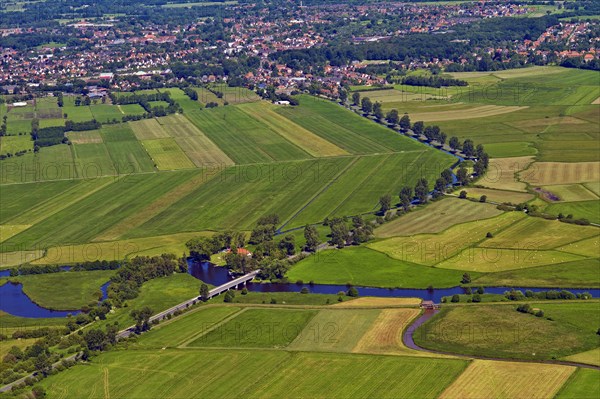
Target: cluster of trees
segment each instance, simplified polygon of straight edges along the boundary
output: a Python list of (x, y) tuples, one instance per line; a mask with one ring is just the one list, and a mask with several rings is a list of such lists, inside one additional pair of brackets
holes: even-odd
[(226, 231), (209, 237), (197, 237), (189, 240), (186, 244), (188, 250), (191, 258), (196, 261), (201, 262), (210, 260), (211, 255), (215, 254), (222, 250), (229, 248), (241, 248), (245, 246), (246, 240), (244, 232)]
[(299, 105), (299, 101), (295, 98), (285, 93), (276, 93), (274, 86), (270, 85), (265, 88), (259, 88), (256, 93), (264, 99), (272, 102), (281, 101), (287, 101), (294, 106)]
[[(449, 59), (459, 63), (460, 59), (473, 54), (480, 48), (491, 47), (498, 47), (504, 43), (539, 37), (548, 27), (559, 24), (558, 18), (554, 16), (546, 16), (538, 18), (501, 18), (485, 19), (468, 24), (458, 24), (452, 30), (442, 35), (434, 35), (422, 33), (412, 34), (383, 41), (375, 42), (369, 42), (357, 45), (346, 41), (334, 41), (327, 46), (310, 48), (305, 50), (288, 50), (272, 54), (272, 58), (278, 60), (279, 63), (302, 62), (308, 65), (321, 65), (327, 62), (335, 66), (349, 65), (352, 60), (390, 60), (395, 61), (416, 60), (428, 60), (432, 58)], [(474, 57), (470, 57), (473, 61), (473, 69), (478, 70), (487, 70), (504, 69), (508, 66), (500, 60), (493, 60), (489, 62), (484, 58), (482, 63)]]
[(67, 137), (65, 137), (65, 131), (67, 131), (66, 127), (61, 126), (40, 128), (37, 122), (36, 118), (32, 122), (32, 127), (31, 136), (34, 141), (34, 145), (38, 147), (44, 147), (56, 145), (61, 144), (65, 144), (69, 142)]
[[(29, 275), (40, 274), (57, 273), (64, 270), (58, 265), (37, 265), (25, 264), (15, 268), (10, 269), (10, 276)], [(71, 271), (81, 271), (104, 270), (115, 270), (119, 268), (122, 262), (114, 260), (113, 261), (99, 260), (92, 261), (80, 262), (71, 266)]]
[(526, 290), (524, 294), (519, 290), (512, 290), (504, 293), (504, 296), (508, 299), (514, 301), (518, 301), (528, 299), (557, 300), (570, 300), (581, 299), (585, 300), (593, 298), (591, 294), (586, 292), (577, 294), (571, 292), (566, 290), (556, 291), (558, 290), (550, 290), (546, 291), (534, 292), (530, 290)]
[(100, 129), (102, 125), (99, 121), (93, 119), (89, 121), (78, 122), (74, 122), (68, 119), (65, 123), (64, 131), (84, 131)]
[(192, 100), (194, 101), (198, 101), (199, 97), (197, 91), (192, 88), (188, 87), (184, 87), (186, 88), (183, 88), (184, 93)]
[[(183, 111), (181, 107), (172, 99), (168, 91), (163, 92), (144, 94), (133, 93), (132, 95), (116, 95), (114, 92), (109, 95), (113, 104), (123, 105), (128, 104), (139, 104), (147, 113), (136, 118), (140, 119), (164, 116), (178, 112), (182, 113)], [(153, 107), (149, 102), (162, 101), (168, 103), (168, 107), (158, 106)], [(129, 116), (128, 120), (134, 120), (135, 116)], [(126, 116), (122, 121), (125, 121)]]
[(111, 283), (108, 289), (108, 297), (115, 306), (119, 306), (126, 300), (133, 299), (139, 294), (139, 290), (143, 283), (149, 280), (160, 277), (168, 276), (177, 271), (183, 272), (187, 272), (187, 267), (181, 270), (180, 263), (173, 254), (163, 254), (163, 255), (151, 257), (143, 256), (138, 256), (124, 263), (111, 278)]
[(103, 270), (114, 270), (118, 269), (121, 265), (123, 261), (111, 260), (113, 261), (99, 260), (92, 261), (80, 262), (73, 265), (71, 271), (82, 271)]
[(422, 86), (433, 87), (437, 88), (449, 86), (467, 86), (468, 82), (458, 79), (448, 77), (436, 76), (418, 76), (411, 75), (402, 78), (401, 83), (404, 84), (414, 86)]
[(533, 314), (537, 317), (543, 317), (544, 313), (542, 309), (535, 310), (532, 308), (530, 304), (526, 303), (527, 304), (522, 304), (517, 306), (516, 310), (521, 313)]
[(347, 217), (341, 218), (326, 219), (324, 225), (328, 226), (331, 230), (329, 243), (339, 248), (342, 248), (348, 245), (358, 245), (371, 239), (373, 234), (373, 225), (367, 222), (360, 216), (354, 216), (349, 221)]
[(2, 123), (0, 126), (0, 137), (5, 136), (7, 132), (7, 115), (4, 115), (2, 119)]

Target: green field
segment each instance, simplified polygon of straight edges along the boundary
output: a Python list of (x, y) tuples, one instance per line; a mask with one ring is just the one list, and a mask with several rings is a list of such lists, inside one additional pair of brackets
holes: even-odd
[(324, 284), (342, 284), (351, 283), (355, 285), (410, 288), (426, 288), (431, 285), (437, 288), (452, 287), (460, 284), (462, 272), (458, 271), (427, 267), (409, 262), (394, 259), (382, 253), (362, 247), (339, 250), (322, 251), (299, 262), (288, 272), (288, 277), (292, 282), (300, 280)]
[[(381, 398), (435, 398), (466, 368), (466, 362), (461, 360), (427, 359), (398, 357), (337, 354), (291, 353), (276, 351), (256, 351), (172, 350), (166, 349), (158, 355), (155, 350), (143, 350), (131, 352), (118, 351), (105, 354), (88, 366), (78, 366), (43, 381), (42, 385), (47, 389), (49, 396), (64, 395), (80, 397), (91, 392), (106, 393), (114, 397), (168, 396), (174, 398), (196, 398), (217, 396), (240, 397), (279, 397), (286, 396), (320, 398), (330, 397)], [(212, 365), (202, 369), (202, 379), (197, 376), (198, 368), (208, 362)], [(436, 382), (424, 384), (424, 380)]]
[(45, 148), (38, 153), (28, 153), (19, 157), (14, 157), (0, 161), (0, 184), (30, 182), (71, 179), (77, 177), (71, 150), (69, 146), (63, 144)]
[[(92, 238), (122, 219), (138, 211), (154, 199), (168, 191), (184, 181), (193, 177), (196, 171), (174, 174), (154, 174), (126, 176), (115, 180), (107, 186), (61, 210), (27, 230), (3, 243), (8, 246), (13, 244), (20, 245), (24, 248), (58, 246), (70, 243), (80, 243), (89, 242)], [(104, 204), (100, 208), (97, 204)]]
[[(450, 136), (456, 135), (462, 140), (467, 138), (486, 145), (486, 149), (492, 157), (512, 157), (537, 154), (539, 160), (572, 162), (598, 160), (600, 147), (598, 105), (591, 105), (600, 95), (598, 85), (599, 73), (595, 71), (586, 71), (555, 67), (531, 67), (506, 71), (453, 73), (454, 77), (465, 80), (469, 83), (469, 87), (430, 88), (403, 86), (396, 86), (396, 90), (384, 90), (361, 93), (363, 97), (369, 97), (383, 102), (384, 109), (396, 108), (401, 114), (407, 112), (413, 121), (422, 120), (437, 124)], [(428, 99), (434, 96), (448, 97), (439, 101)]]
[(454, 225), (471, 221), (489, 218), (499, 215), (501, 211), (497, 210), (495, 206), (478, 202), (466, 201), (455, 198), (444, 198), (425, 207), (419, 208), (412, 212), (397, 219), (387, 223), (375, 230), (376, 236), (384, 238), (396, 236), (409, 236), (413, 234), (426, 233), (438, 233)]
[(546, 212), (557, 215), (561, 213), (565, 216), (571, 214), (574, 218), (579, 219), (583, 218), (588, 220), (593, 223), (600, 224), (600, 201), (596, 200), (592, 201), (586, 201), (566, 203), (556, 203), (548, 205), (545, 209)]
[(600, 259), (587, 259), (550, 265), (503, 271), (485, 274), (473, 281), (473, 285), (502, 286), (550, 287), (548, 288), (565, 287), (600, 288), (600, 281), (598, 278), (600, 271)]
[(205, 333), (191, 342), (186, 346), (199, 347), (221, 347), (225, 348), (236, 347), (275, 348), (282, 348), (291, 343), (317, 313), (316, 311), (308, 310), (276, 309), (247, 309), (214, 329), (210, 329)]
[(415, 342), (422, 347), (448, 352), (470, 354), (491, 357), (526, 359), (545, 359), (558, 358), (600, 346), (600, 338), (597, 334), (598, 302), (556, 303), (543, 302), (531, 305), (542, 310), (551, 320), (517, 312), (516, 305), (483, 305), (475, 307), (467, 306), (446, 306), (428, 322), (418, 328), (414, 336)]
[(370, 309), (360, 310), (356, 309), (350, 310), (334, 310), (321, 310), (307, 325), (288, 348), (292, 350), (307, 351), (342, 352), (351, 352), (371, 326), (380, 314), (380, 310), (376, 309)]
[(114, 271), (90, 271), (86, 272), (76, 272), (56, 273), (11, 277), (10, 280), (22, 283), (24, 292), (32, 301), (41, 306), (49, 309), (60, 310), (70, 310), (79, 309), (85, 305), (98, 301), (101, 286), (109, 280)]
[(592, 399), (597, 397), (600, 393), (600, 371), (588, 369), (578, 369), (569, 379), (558, 393), (556, 397), (558, 399)]
[(151, 158), (154, 162), (159, 170), (171, 170), (193, 168), (194, 165), (179, 146), (173, 139), (165, 138), (166, 139), (144, 140), (141, 142)]
[(0, 137), (0, 154), (14, 153), (20, 151), (33, 149), (33, 142), (28, 134), (27, 136), (6, 136)]
[(161, 323), (158, 327), (154, 328), (139, 341), (135, 346), (137, 348), (161, 348), (166, 347), (174, 348), (187, 342), (194, 340), (194, 337), (205, 332), (219, 322), (228, 317), (240, 311), (240, 308), (229, 306), (219, 306), (217, 307), (202, 307), (187, 314), (179, 319), (168, 322)]

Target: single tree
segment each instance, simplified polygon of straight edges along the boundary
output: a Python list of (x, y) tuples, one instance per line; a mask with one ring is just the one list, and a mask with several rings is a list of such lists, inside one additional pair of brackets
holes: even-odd
[(464, 167), (460, 167), (457, 172), (457, 178), (458, 182), (462, 185), (464, 185), (468, 184), (469, 180), (469, 175), (467, 169)]
[(426, 203), (429, 193), (429, 188), (427, 180), (424, 178), (420, 178), (422, 179), (419, 179), (414, 189), (415, 195), (420, 203)]
[(396, 109), (392, 109), (386, 116), (386, 118), (389, 124), (394, 125), (398, 124), (399, 120), (399, 114), (397, 110)]
[(315, 226), (306, 225), (304, 229), (304, 236), (306, 241), (305, 250), (311, 252), (315, 252), (320, 242), (319, 234)]
[(354, 94), (353, 92), (352, 99), (353, 103), (355, 106), (359, 106), (360, 104), (360, 93), (356, 92)]
[(464, 273), (462, 277), (461, 283), (464, 284), (472, 283), (471, 282), (471, 277), (469, 273)]
[(136, 323), (135, 330), (138, 334), (142, 332), (150, 329), (150, 325), (149, 320), (153, 313), (152, 309), (146, 305), (144, 308), (138, 309), (133, 310), (130, 314), (133, 319), (134, 319)]
[(401, 190), (399, 194), (400, 202), (404, 209), (408, 210), (413, 197), (413, 191), (412, 187), (404, 186)]
[(475, 155), (475, 150), (474, 145), (472, 140), (468, 139), (466, 140), (465, 140), (462, 146), (462, 150), (465, 156), (467, 157), (471, 157)]
[(371, 100), (367, 97), (366, 97), (361, 100), (361, 107), (363, 112), (369, 114), (372, 112), (373, 108), (373, 104)]
[(379, 198), (380, 209), (380, 213), (384, 214), (389, 210), (391, 209), (391, 205), (392, 199), (391, 195), (387, 194), (384, 195)]
[(417, 135), (421, 135), (423, 133), (424, 129), (424, 122), (422, 121), (418, 121), (414, 123), (412, 127), (413, 132)]
[(208, 300), (209, 294), (209, 288), (207, 284), (203, 283), (202, 283), (199, 290), (201, 298), (204, 301)]
[(453, 181), (453, 175), (451, 170), (447, 169), (446, 168), (443, 172), (442, 170), (441, 176), (444, 180), (446, 184), (446, 185), (450, 185)]
[(409, 115), (405, 114), (400, 118), (399, 124), (400, 128), (404, 131), (406, 131), (410, 129), (411, 127), (410, 119)]
[(373, 106), (373, 113), (374, 115), (377, 119), (379, 121), (383, 120), (384, 116), (381, 103), (380, 102), (376, 102)]
[(340, 100), (343, 104), (347, 104), (346, 103), (348, 97), (348, 94), (346, 90), (344, 89), (340, 89), (339, 92), (339, 96)]
[(444, 193), (446, 189), (446, 184), (447, 186), (446, 180), (443, 178), (441, 177), (437, 179), (434, 186), (434, 190), (439, 193)]
[(451, 137), (449, 141), (449, 145), (452, 150), (460, 150), (461, 146), (460, 140), (456, 137), (454, 136), (452, 137)]

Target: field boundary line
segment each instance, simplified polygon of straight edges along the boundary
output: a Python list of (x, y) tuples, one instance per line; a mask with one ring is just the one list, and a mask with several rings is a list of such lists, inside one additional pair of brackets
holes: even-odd
[(301, 213), (313, 202), (320, 196), (325, 192), (344, 174), (356, 163), (361, 156), (354, 156), (351, 162), (349, 162), (346, 166), (312, 197), (295, 212), (293, 213), (291, 217), (282, 224), (276, 231), (280, 231), (287, 225), (292, 221)]
[[(291, 141), (277, 130), (271, 123), (261, 117), (257, 117), (252, 114), (246, 110), (242, 107), (238, 107), (238, 109), (247, 115), (254, 120), (263, 124), (270, 130), (277, 135), (292, 145), (308, 155), (311, 158), (319, 158), (319, 157), (310, 153), (304, 148), (297, 144)], [(303, 130), (307, 130), (298, 125), (294, 121), (289, 121)], [(276, 114), (280, 117), (284, 117), (281, 114)]]
[(202, 330), (195, 334), (190, 338), (176, 347), (182, 349), (187, 348), (190, 343), (218, 328), (224, 324), (235, 318), (242, 313), (248, 310), (251, 307), (245, 307), (228, 316), (206, 330)]
[[(215, 178), (216, 174), (210, 175), (207, 180), (202, 172), (200, 175), (194, 175), (189, 179), (183, 182), (169, 191), (160, 196), (137, 212), (109, 227), (91, 240), (93, 242), (112, 241), (116, 241), (128, 232), (142, 225), (153, 218), (157, 216), (204, 185)], [(123, 227), (129, 227), (124, 231), (119, 231)], [(173, 196), (174, 193), (182, 195)], [(198, 179), (201, 184), (196, 184)], [(144, 212), (148, 209), (148, 213)], [(113, 234), (120, 234), (115, 236)]]
[[(105, 184), (95, 187), (89, 192), (78, 198), (66, 203), (65, 202), (61, 202), (59, 207), (53, 209), (49, 212), (27, 224), (35, 225), (40, 222), (71, 205), (76, 203), (110, 184), (114, 183), (114, 180), (108, 180)], [(67, 193), (74, 191), (78, 191), (82, 187), (76, 186), (71, 188), (66, 191), (61, 192), (48, 198), (42, 202), (36, 205), (36, 207), (43, 207), (50, 202)], [(11, 224), (8, 222), (18, 221), (20, 217), (30, 212), (33, 208), (29, 208), (22, 212), (5, 221), (4, 225)], [(16, 223), (19, 224), (25, 224), (23, 223)]]
[[(394, 155), (390, 154), (377, 165), (377, 168), (373, 169), (371, 173), (370, 173), (349, 193), (345, 197), (332, 212), (327, 215), (327, 217), (333, 216), (337, 210), (345, 204), (355, 193), (358, 189), (362, 187), (365, 182), (376, 172), (377, 172), (380, 165)], [(409, 168), (413, 166), (428, 150), (422, 150), (418, 156), (411, 162), (408, 165)], [(377, 206), (377, 203), (373, 208), (374, 210)], [(369, 213), (373, 213), (372, 209)]]
[(373, 174), (377, 172), (379, 168), (383, 163), (390, 158), (391, 154), (386, 155), (381, 155), (382, 159), (378, 163), (376, 167), (359, 182), (361, 183), (356, 184), (353, 190), (350, 191), (338, 204), (326, 217), (327, 218), (335, 214), (336, 211), (350, 199), (357, 190), (363, 186), (364, 182), (368, 180)]

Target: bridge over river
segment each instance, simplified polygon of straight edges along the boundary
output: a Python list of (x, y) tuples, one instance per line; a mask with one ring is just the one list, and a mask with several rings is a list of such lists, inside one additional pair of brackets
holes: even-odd
[[(221, 285), (210, 290), (207, 299), (209, 299), (219, 295), (233, 288), (238, 288), (250, 281), (260, 272), (260, 270), (256, 270)], [(162, 320), (168, 316), (179, 310), (183, 310), (203, 299), (202, 297), (196, 296), (177, 305), (161, 312), (153, 316), (149, 319), (151, 322), (155, 320)], [(9, 391), (14, 386), (24, 383), (27, 378), (35, 376), (36, 373), (32, 373), (4, 386), (0, 387), (0, 393)], [(135, 329), (135, 326), (131, 326), (117, 333), (117, 338), (123, 338), (127, 337), (133, 333)], [(76, 360), (81, 353), (77, 353), (63, 359), (66, 360)], [(51, 368), (55, 368), (61, 364), (62, 358), (61, 360), (53, 364)]]
[[(256, 270), (246, 274), (233, 280), (227, 282), (210, 290), (207, 298), (204, 298), (207, 300), (219, 295), (231, 289), (239, 288), (255, 278), (261, 270)], [(174, 312), (183, 310), (203, 299), (202, 297), (196, 296), (168, 309), (161, 312), (153, 316), (149, 319), (150, 323), (156, 320), (164, 320), (168, 315), (172, 315)], [(123, 338), (128, 336), (135, 331), (135, 325), (120, 331), (117, 336), (119, 338)]]

